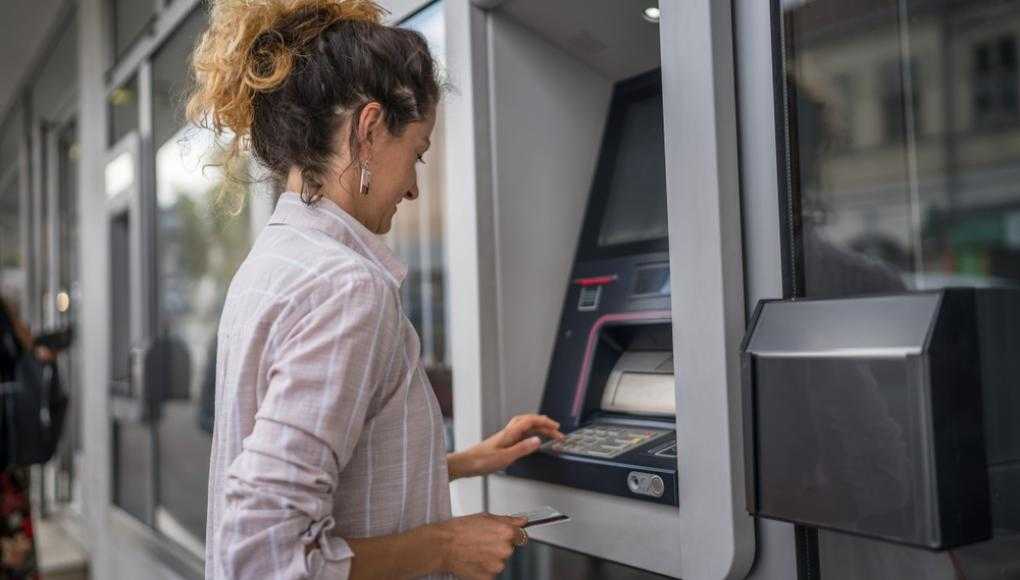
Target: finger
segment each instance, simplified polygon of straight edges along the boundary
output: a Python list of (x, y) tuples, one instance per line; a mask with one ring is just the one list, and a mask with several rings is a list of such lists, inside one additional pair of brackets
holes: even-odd
[(545, 415), (529, 414), (531, 415), (523, 415), (518, 418), (522, 420), (521, 421), (529, 424), (533, 428), (546, 428), (557, 429), (560, 427), (560, 423)]
[(513, 462), (538, 450), (541, 444), (540, 437), (529, 437), (505, 449), (502, 453), (504, 465), (508, 465)]
[(550, 426), (556, 429), (560, 428), (560, 423), (545, 415), (541, 415), (540, 417)]
[(530, 434), (535, 434), (554, 439), (561, 439), (566, 436), (556, 428), (541, 427), (532, 430)]
[(506, 524), (515, 528), (520, 528), (527, 524), (528, 520), (525, 516), (516, 516), (507, 515), (503, 516), (493, 516), (498, 518)]
[(559, 428), (559, 424), (546, 416), (530, 414), (517, 416), (510, 421), (504, 430), (506, 444), (512, 444), (524, 438), (529, 431), (547, 429), (555, 430)]

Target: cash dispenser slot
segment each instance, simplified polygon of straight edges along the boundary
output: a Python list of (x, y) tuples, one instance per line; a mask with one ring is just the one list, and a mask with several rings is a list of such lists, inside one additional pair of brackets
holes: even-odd
[(1020, 291), (1000, 289), (948, 289), (936, 291), (842, 299), (766, 301), (759, 304), (742, 347), (749, 511), (755, 515), (932, 549), (947, 549), (988, 539), (995, 529), (1018, 529), (1020, 486), (1010, 485), (1020, 471), (1020, 430), (1014, 427), (1020, 408)]

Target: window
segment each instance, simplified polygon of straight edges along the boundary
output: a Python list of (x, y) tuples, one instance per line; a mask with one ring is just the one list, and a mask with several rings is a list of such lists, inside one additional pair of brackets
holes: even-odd
[(1018, 72), (1016, 38), (1009, 35), (976, 44), (973, 49), (972, 66), (973, 76), (972, 103), (975, 126), (981, 128), (1016, 120), (1020, 111), (1018, 107), (1018, 80)]
[[(78, 177), (80, 150), (76, 121), (72, 121), (60, 129), (57, 138), (57, 153), (58, 189), (56, 193), (57, 213), (57, 222), (54, 226), (56, 239), (58, 245), (54, 302), (56, 313), (55, 322), (59, 325), (78, 325), (80, 319), (78, 309), (80, 303), (78, 262), (80, 245), (78, 231)], [(64, 382), (71, 395), (71, 411), (67, 417), (64, 432), (69, 441), (61, 450), (56, 482), (56, 499), (65, 502), (75, 501), (81, 507), (81, 499), (77, 490), (78, 482), (75, 478), (78, 465), (83, 460), (81, 417), (83, 392), (81, 388), (80, 357), (81, 347), (78, 342), (65, 352), (61, 363)]]
[(840, 73), (833, 78), (834, 97), (827, 123), (830, 128), (829, 137), (833, 148), (837, 150), (851, 149), (855, 146), (854, 131), (857, 122), (856, 115), (858, 88), (859, 78), (850, 73)]
[[(905, 141), (907, 134), (912, 131), (915, 137), (920, 135), (921, 109), (922, 98), (920, 68), (916, 60), (911, 58), (909, 72), (899, 59), (886, 63), (882, 69), (882, 111), (885, 141), (895, 143)], [(910, 111), (912, 116), (908, 118), (906, 111)], [(908, 86), (910, 97), (906, 98)]]
[[(832, 0), (782, 5), (786, 76), (791, 94), (786, 117), (790, 138), (786, 145), (793, 171), (789, 194), (801, 214), (791, 235), (802, 243), (803, 252), (793, 260), (798, 295), (829, 296), (947, 286), (1020, 285), (1019, 191), (1015, 185), (1020, 171), (1019, 126), (1003, 122), (1018, 119), (1018, 68), (1015, 35), (1002, 35), (1003, 27), (1020, 28), (1020, 3), (1002, 3), (993, 14), (984, 3), (947, 3), (934, 0), (905, 3), (886, 0), (858, 4)], [(862, 109), (850, 117), (853, 134), (881, 136), (882, 149), (839, 159), (823, 156), (822, 128), (813, 121), (818, 111), (840, 106), (840, 91), (823, 91), (812, 73), (839, 64), (863, 70), (874, 67), (875, 54), (886, 60), (878, 70), (876, 90), (861, 80), (854, 89), (860, 101), (878, 103), (877, 126)], [(970, 109), (976, 126), (995, 126), (997, 131), (967, 131)], [(926, 124), (939, 139), (920, 139)], [(944, 24), (966, 22), (966, 34)], [(973, 96), (947, 105), (947, 96)]]
[[(777, 77), (786, 79), (785, 121), (786, 189), (783, 204), (791, 213), (787, 234), (790, 245), (787, 286), (793, 296), (832, 297), (956, 286), (1020, 286), (1020, 160), (1017, 85), (1017, 52), (1014, 34), (1003, 35), (1004, 30), (1020, 30), (1020, 2), (916, 0), (870, 0), (866, 2), (817, 0), (779, 3), (784, 69)], [(819, 72), (836, 68), (877, 71), (855, 87), (861, 106), (851, 121), (859, 143), (852, 156), (823, 156), (816, 111), (839, 105), (814, 82)], [(841, 569), (834, 550), (820, 550), (821, 570)], [(866, 559), (877, 555), (868, 543), (850, 538), (854, 552)], [(924, 577), (923, 571), (900, 568), (901, 577)], [(834, 535), (819, 529), (819, 545), (834, 541)]]
[[(200, 558), (204, 555), (208, 467), (214, 412), (216, 342), (219, 317), (230, 280), (250, 248), (255, 230), (248, 202), (238, 209), (219, 200), (225, 182), (221, 155), (228, 142), (218, 142), (211, 131), (186, 124), (183, 115), (190, 53), (206, 22), (206, 11), (195, 10), (153, 58), (153, 135), (156, 175), (156, 261), (157, 327), (154, 334), (175, 372), (166, 378), (156, 420), (157, 464), (155, 527)], [(227, 193), (245, 196), (245, 186), (226, 181)], [(238, 159), (233, 171), (244, 180), (248, 160)]]
[(122, 56), (141, 35), (155, 15), (156, 3), (152, 0), (111, 0), (111, 5), (113, 16), (114, 48), (116, 58)]
[[(389, 240), (395, 251), (408, 266), (408, 275), (402, 288), (404, 309), (422, 338), (423, 362), (447, 422), (448, 445), (452, 446), (452, 373), (447, 352), (445, 283), (446, 261), (445, 250), (443, 246), (445, 177), (443, 172), (444, 126), (443, 102), (438, 106), (436, 123), (431, 140), (431, 147), (424, 157), (425, 165), (418, 165), (418, 181), (421, 195), (416, 202), (402, 206), (395, 218)], [(435, 2), (404, 22), (403, 26), (416, 30), (425, 37), (442, 72), (445, 56), (445, 32), (442, 2)]]
[(108, 95), (107, 102), (109, 121), (109, 128), (108, 145), (111, 146), (115, 144), (126, 135), (132, 131), (137, 130), (139, 123), (138, 83), (136, 75)]
[(21, 131), (23, 120), (20, 114), (15, 113), (8, 116), (2, 127), (0, 135), (0, 295), (14, 304), (22, 312), (24, 308), (27, 296), (25, 262), (24, 232), (22, 226), (22, 204), (20, 184), (20, 163)]

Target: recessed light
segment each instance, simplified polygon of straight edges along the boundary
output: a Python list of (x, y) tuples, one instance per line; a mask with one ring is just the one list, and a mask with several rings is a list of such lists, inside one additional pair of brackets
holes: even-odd
[(660, 8), (653, 6), (644, 9), (642, 15), (645, 20), (652, 23), (658, 23), (660, 19)]
[(57, 294), (56, 301), (56, 307), (59, 312), (64, 313), (68, 311), (70, 307), (70, 298), (68, 293), (62, 291)]

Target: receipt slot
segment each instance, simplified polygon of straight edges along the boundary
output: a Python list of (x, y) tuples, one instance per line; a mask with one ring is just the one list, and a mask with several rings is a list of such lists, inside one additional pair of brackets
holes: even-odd
[(1007, 483), (1020, 466), (1020, 431), (1013, 426), (1020, 413), (1020, 290), (948, 289), (937, 291), (843, 299), (768, 301), (759, 304), (743, 349), (749, 511), (756, 515), (932, 549), (945, 549), (989, 539), (994, 527), (1016, 529), (1020, 489)]

